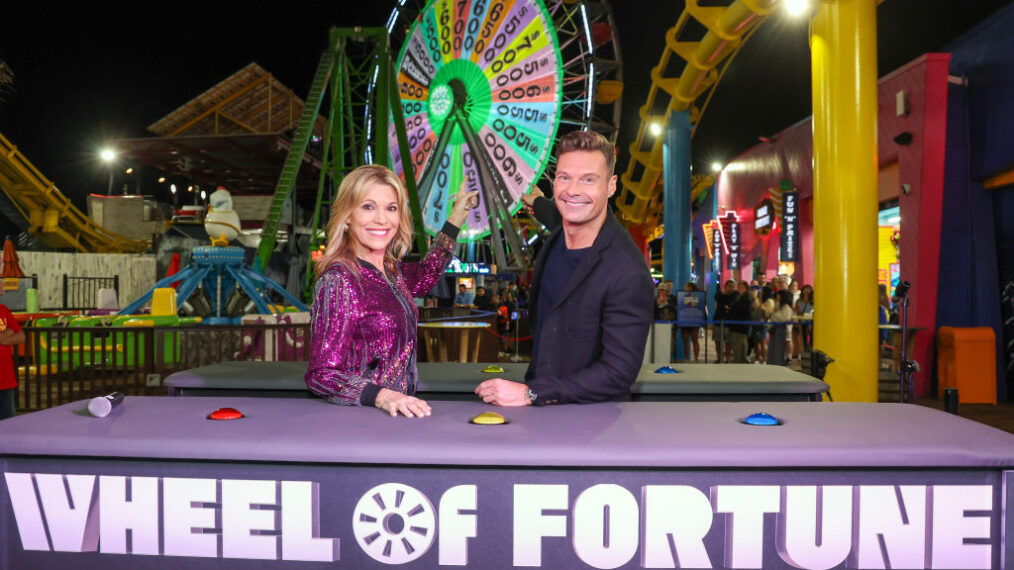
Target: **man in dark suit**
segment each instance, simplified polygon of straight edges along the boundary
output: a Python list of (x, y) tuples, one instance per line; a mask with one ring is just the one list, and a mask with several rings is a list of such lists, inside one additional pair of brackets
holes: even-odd
[(530, 314), (534, 336), (533, 356), (524, 384), (497, 378), (483, 382), (474, 390), (487, 403), (504, 406), (582, 403), (629, 399), (629, 391), (639, 372), (652, 318), (654, 289), (645, 259), (627, 232), (609, 212), (608, 201), (615, 191), (617, 178), (613, 173), (615, 154), (613, 145), (600, 135), (583, 130), (565, 135), (557, 145), (557, 167), (554, 182), (554, 200), (563, 223), (550, 234), (538, 257), (533, 275)]

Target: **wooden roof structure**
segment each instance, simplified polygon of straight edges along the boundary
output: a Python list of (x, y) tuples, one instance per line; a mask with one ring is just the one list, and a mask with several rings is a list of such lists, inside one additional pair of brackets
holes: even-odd
[[(243, 134), (266, 134), (285, 133), (295, 128), (304, 106), (305, 102), (256, 63), (251, 63), (148, 127), (149, 132), (165, 137)], [(326, 121), (319, 116), (313, 133), (322, 137), (326, 131)]]
[[(224, 184), (231, 192), (243, 194), (273, 194), (290, 146), (292, 131), (297, 127), (305, 102), (258, 64), (251, 63), (149, 126), (148, 131), (159, 136), (116, 141), (116, 146), (121, 155), (142, 164), (158, 168), (170, 176), (180, 176), (210, 188)], [(320, 144), (311, 143), (297, 181), (296, 194), (315, 195), (321, 169)], [(318, 138), (327, 134), (327, 121), (318, 115), (313, 132)]]

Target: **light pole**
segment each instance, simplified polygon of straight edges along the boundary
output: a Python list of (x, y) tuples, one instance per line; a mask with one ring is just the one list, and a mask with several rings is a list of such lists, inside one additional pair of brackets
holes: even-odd
[(100, 157), (102, 161), (106, 163), (109, 169), (109, 178), (107, 190), (107, 196), (111, 196), (111, 194), (113, 183), (113, 163), (116, 159), (117, 156), (115, 151), (110, 148), (105, 148), (100, 151)]

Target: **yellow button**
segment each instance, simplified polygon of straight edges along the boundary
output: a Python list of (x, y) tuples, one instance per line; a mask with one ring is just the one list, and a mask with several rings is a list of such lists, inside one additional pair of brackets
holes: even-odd
[(483, 412), (471, 418), (469, 422), (479, 425), (499, 425), (508, 423), (508, 421), (505, 417), (498, 413), (492, 412)]

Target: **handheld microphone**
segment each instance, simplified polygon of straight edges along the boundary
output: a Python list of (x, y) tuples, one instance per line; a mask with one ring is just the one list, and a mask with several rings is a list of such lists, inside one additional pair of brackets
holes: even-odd
[(911, 284), (909, 281), (905, 280), (898, 283), (895, 290), (894, 295), (894, 300), (898, 300), (903, 299), (907, 297)]
[(112, 409), (122, 404), (125, 396), (122, 392), (116, 391), (104, 396), (93, 398), (88, 405), (88, 411), (93, 417), (103, 418), (109, 415)]

